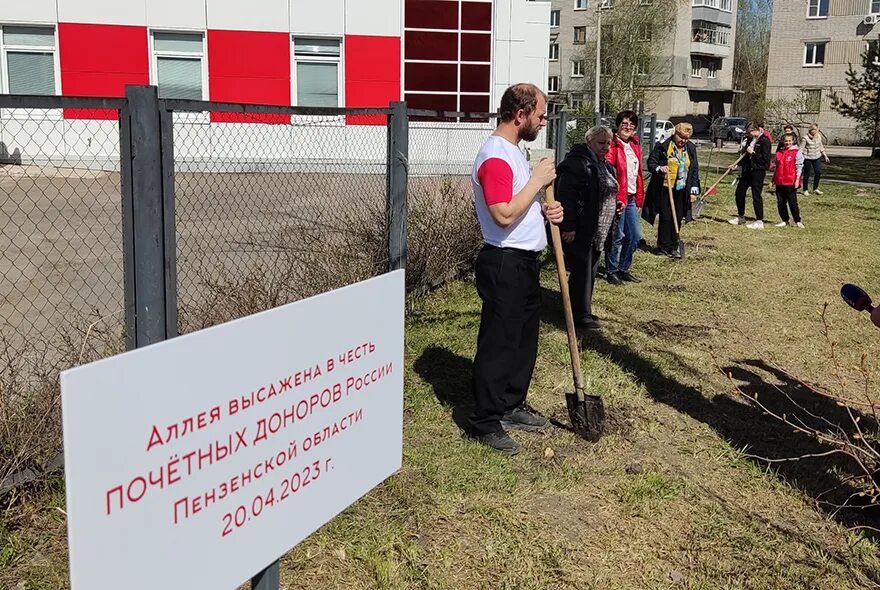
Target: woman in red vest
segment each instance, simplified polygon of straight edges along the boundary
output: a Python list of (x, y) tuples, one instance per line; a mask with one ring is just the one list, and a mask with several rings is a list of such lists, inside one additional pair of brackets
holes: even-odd
[(618, 207), (624, 207), (623, 212), (618, 215), (612, 237), (612, 242), (605, 252), (606, 277), (609, 283), (618, 285), (625, 281), (632, 282), (641, 281), (629, 272), (634, 253), (642, 237), (638, 210), (643, 206), (644, 196), (640, 149), (637, 132), (639, 120), (635, 112), (627, 110), (619, 113), (616, 118), (616, 126), (617, 130), (605, 159), (614, 167), (619, 189), (617, 193)]
[(803, 155), (795, 144), (795, 136), (791, 133), (785, 133), (782, 138), (783, 148), (776, 151), (774, 159), (771, 163), (771, 167), (774, 171), (772, 181), (776, 186), (776, 190), (778, 210), (781, 220), (775, 227), (787, 227), (789, 220), (789, 207), (791, 211), (791, 216), (797, 227), (803, 229), (804, 225), (801, 220), (797, 197), (797, 189), (800, 185), (804, 159)]

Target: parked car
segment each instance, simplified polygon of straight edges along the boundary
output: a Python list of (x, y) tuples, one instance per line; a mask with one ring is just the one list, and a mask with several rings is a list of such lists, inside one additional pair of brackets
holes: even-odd
[(714, 143), (719, 139), (729, 141), (740, 141), (745, 131), (746, 119), (742, 117), (719, 117), (714, 121), (710, 127), (710, 140)]
[[(670, 121), (657, 119), (654, 132), (655, 136), (655, 144), (664, 141), (672, 135), (674, 130), (674, 124)], [(646, 120), (644, 127), (642, 136), (646, 138), (650, 136), (651, 131), (650, 128), (650, 120)]]

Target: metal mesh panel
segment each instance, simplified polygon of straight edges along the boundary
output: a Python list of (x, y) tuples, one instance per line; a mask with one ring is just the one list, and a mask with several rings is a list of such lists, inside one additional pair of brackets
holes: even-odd
[[(176, 113), (174, 129), (178, 294), (181, 333), (297, 300), (381, 273), (387, 266), (386, 217), (385, 213), (387, 132), (385, 117), (371, 117), (368, 124), (346, 124), (346, 116), (254, 115), (240, 114)], [(210, 122), (212, 117), (227, 120), (221, 123)]]
[(115, 111), (78, 109), (65, 114), (58, 109), (0, 109), (0, 283), (0, 334), (6, 344), (16, 346), (37, 341), (52, 342), (56, 335), (104, 318), (101, 328), (121, 331), (123, 316), (123, 287), (118, 116)]
[(408, 229), (409, 258), (407, 268), (407, 281), (410, 289), (428, 288), (440, 284), (456, 274), (468, 269), (482, 242), (474, 211), (471, 175), (474, 159), (481, 146), (495, 127), (491, 122), (456, 122), (443, 119), (426, 120), (421, 116), (419, 121), (411, 121), (409, 135)]

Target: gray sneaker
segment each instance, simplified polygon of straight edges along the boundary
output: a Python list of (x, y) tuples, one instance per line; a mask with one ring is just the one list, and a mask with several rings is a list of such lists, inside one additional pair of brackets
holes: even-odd
[(533, 432), (541, 430), (547, 427), (550, 423), (548, 419), (521, 406), (505, 413), (501, 420), (501, 424), (505, 429), (522, 430)]
[(476, 435), (473, 437), (476, 441), (489, 447), (493, 450), (500, 453), (508, 455), (514, 455), (520, 452), (520, 445), (514, 441), (503, 429), (499, 431), (480, 435)]

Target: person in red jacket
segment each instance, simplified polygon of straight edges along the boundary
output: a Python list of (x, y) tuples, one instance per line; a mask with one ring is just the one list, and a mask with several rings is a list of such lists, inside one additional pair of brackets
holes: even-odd
[(635, 112), (627, 110), (619, 113), (616, 118), (617, 131), (605, 159), (613, 166), (619, 187), (617, 195), (618, 207), (623, 207), (623, 211), (618, 215), (613, 233), (612, 242), (605, 253), (606, 278), (609, 283), (617, 285), (627, 282), (640, 282), (640, 280), (629, 272), (634, 253), (642, 237), (638, 209), (643, 206), (644, 194), (641, 160), (641, 152), (636, 133), (639, 121)]
[(797, 189), (800, 185), (804, 159), (803, 155), (795, 144), (795, 137), (793, 133), (784, 133), (782, 140), (782, 149), (777, 150), (774, 159), (771, 163), (771, 169), (774, 170), (772, 182), (776, 187), (776, 191), (778, 210), (781, 220), (775, 227), (787, 227), (789, 220), (789, 207), (791, 211), (791, 216), (797, 227), (802, 229), (805, 227), (801, 220), (797, 197)]

